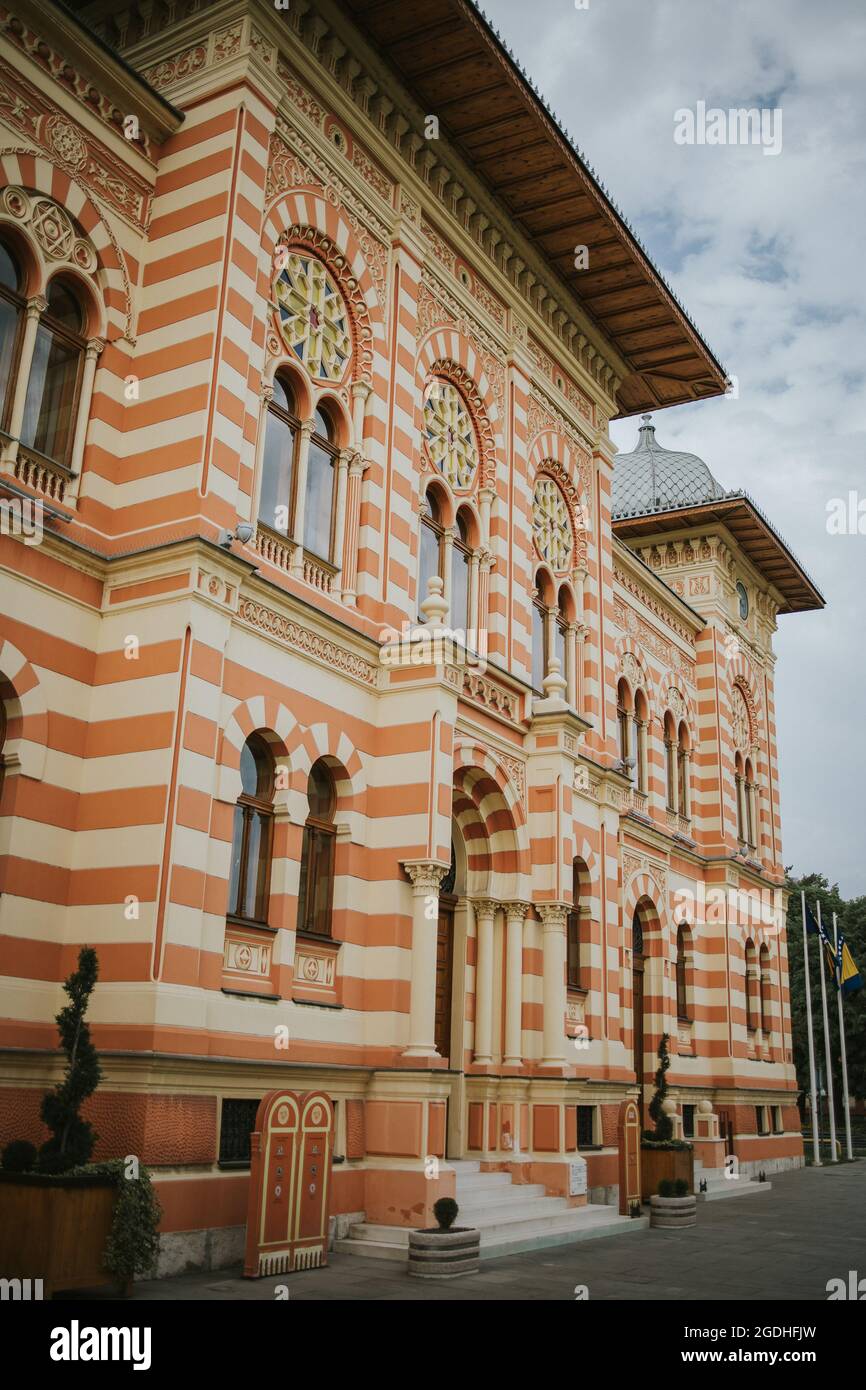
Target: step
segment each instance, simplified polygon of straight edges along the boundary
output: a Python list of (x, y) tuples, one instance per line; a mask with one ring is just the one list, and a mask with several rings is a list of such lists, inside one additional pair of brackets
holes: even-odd
[(698, 1201), (722, 1200), (758, 1194), (772, 1190), (772, 1185), (769, 1181), (763, 1183), (741, 1179), (734, 1180), (708, 1181), (708, 1187), (706, 1192), (697, 1191), (695, 1195)]
[[(614, 1207), (589, 1207), (567, 1208), (558, 1214), (503, 1222), (488, 1226), (481, 1225), (481, 1259), (494, 1258), (608, 1235), (629, 1233), (647, 1228), (649, 1217), (631, 1218), (619, 1216)], [(407, 1263), (409, 1228), (398, 1228), (359, 1222), (350, 1228), (350, 1237), (335, 1242), (335, 1252), (342, 1254)]]
[(466, 1207), (476, 1207), (493, 1205), (512, 1200), (521, 1201), (544, 1199), (546, 1190), (543, 1184), (507, 1185), (492, 1185), (488, 1188), (473, 1185), (472, 1188), (460, 1182), (457, 1187), (455, 1196), (461, 1211)]
[(496, 1188), (513, 1186), (509, 1173), (485, 1173), (485, 1174), (457, 1175), (455, 1186), (457, 1193), (464, 1192), (473, 1192)]
[(481, 1229), (488, 1229), (495, 1226), (508, 1225), (526, 1220), (556, 1218), (571, 1210), (564, 1198), (538, 1198), (531, 1202), (518, 1201), (491, 1207), (460, 1207), (457, 1224), (477, 1227)]

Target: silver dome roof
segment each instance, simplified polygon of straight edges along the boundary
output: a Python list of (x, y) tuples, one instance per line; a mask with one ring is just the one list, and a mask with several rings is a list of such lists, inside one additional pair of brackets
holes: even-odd
[(724, 498), (727, 494), (702, 460), (693, 454), (668, 450), (658, 444), (650, 415), (644, 414), (637, 444), (631, 453), (618, 453), (615, 458), (612, 497), (612, 513), (614, 517), (633, 516), (676, 509)]

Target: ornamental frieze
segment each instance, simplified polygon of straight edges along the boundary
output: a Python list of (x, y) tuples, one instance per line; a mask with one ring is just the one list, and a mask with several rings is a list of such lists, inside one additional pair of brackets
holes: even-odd
[(534, 338), (530, 336), (530, 346), (537, 367), (547, 378), (551, 384), (557, 387), (590, 425), (593, 423), (593, 406), (589, 398), (574, 384), (570, 378), (553, 360)]
[(631, 609), (616, 598), (614, 604), (614, 621), (619, 630), (629, 636), (645, 649), (653, 653), (664, 666), (668, 667), (691, 685), (695, 683), (695, 662), (687, 657), (675, 644), (665, 639)]
[(503, 351), (467, 314), (426, 266), (419, 285), (417, 304), (417, 339), (424, 337), (433, 329), (439, 327), (455, 328), (470, 341), (480, 360), (501, 417), (504, 418), (505, 402), (505, 371), (497, 357)]
[(377, 679), (377, 668), (361, 657), (252, 599), (242, 597), (238, 606), (238, 617), (262, 631), (277, 638), (293, 649), (310, 656), (332, 668), (369, 686), (375, 686)]
[(589, 451), (577, 432), (573, 424), (543, 396), (539, 394), (533, 385), (531, 392), (527, 415), (527, 440), (530, 445), (539, 433), (548, 430), (564, 434), (577, 458), (582, 504), (589, 510), (592, 497), (592, 459)]
[[(116, 159), (104, 144), (79, 127), (4, 63), (0, 63), (0, 117), (36, 144), (52, 161), (89, 190), (96, 200), (109, 205), (118, 213), (141, 230), (146, 230), (150, 220), (152, 193), (149, 185)], [(28, 150), (13, 153), (32, 153)]]
[(694, 639), (692, 631), (679, 621), (666, 605), (645, 586), (624, 570), (615, 561), (614, 568), (614, 577), (617, 582), (651, 611), (668, 627), (684, 640), (693, 646)]

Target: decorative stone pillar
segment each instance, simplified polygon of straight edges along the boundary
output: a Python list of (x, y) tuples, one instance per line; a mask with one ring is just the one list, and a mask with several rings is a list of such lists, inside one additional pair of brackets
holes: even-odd
[[(246, 519), (254, 523), (258, 522), (259, 518), (264, 450), (268, 420), (268, 412), (274, 392), (273, 383), (264, 383), (261, 389), (259, 415), (254, 455), (253, 474), (253, 487), (249, 503), (249, 509)], [(270, 526), (275, 527), (276, 517), (271, 518), (261, 518)]]
[(577, 671), (578, 635), (580, 624), (571, 622), (566, 629), (565, 654), (566, 700), (571, 708), (577, 708)]
[(746, 823), (746, 837), (749, 848), (756, 850), (758, 842), (757, 810), (756, 789), (754, 782), (749, 782), (744, 785), (746, 789), (748, 817)]
[(677, 747), (673, 740), (665, 740), (666, 768), (666, 776), (670, 776), (671, 809), (676, 815), (679, 811), (679, 785), (677, 755)]
[(452, 567), (454, 542), (459, 534), (456, 527), (445, 528), (442, 535), (443, 545), (443, 597), (447, 605), (447, 612), (443, 621), (446, 626), (451, 622), (450, 615), (452, 600)]
[(81, 472), (86, 436), (89, 422), (97, 360), (105, 345), (104, 340), (95, 338), (89, 340), (86, 346), (77, 411), (75, 430), (70, 460), (70, 471), (76, 475)]
[(363, 475), (369, 464), (360, 453), (355, 453), (349, 464), (346, 509), (346, 519), (342, 561), (342, 601), (351, 607), (355, 607), (357, 600), (357, 581), (360, 510)]
[(679, 814), (687, 819), (691, 819), (690, 775), (690, 752), (685, 748), (682, 755), (683, 757), (683, 804), (679, 808)]
[(482, 548), (479, 553), (478, 597), (477, 602), (476, 628), (478, 636), (476, 649), (481, 656), (486, 655), (488, 648), (487, 631), (488, 625), (490, 576), (494, 561), (493, 553), (487, 548)]
[(18, 362), (16, 382), (8, 428), (12, 438), (8, 448), (7, 457), (14, 461), (17, 456), (35, 344), (40, 317), (47, 307), (47, 299), (40, 294), (27, 300), (24, 329)]
[[(470, 555), (468, 598), (468, 630), (476, 634), (479, 628), (478, 607), (480, 550), (474, 549)], [(465, 645), (468, 649), (471, 645), (477, 652), (478, 644), (477, 635), (470, 641), (468, 632)]]
[(336, 485), (333, 559), (336, 566), (342, 567), (344, 544), (346, 511), (347, 479), (349, 464), (354, 455), (355, 451), (350, 449), (344, 449), (339, 452), (336, 465), (337, 471)]
[(493, 900), (474, 901), (476, 925), (475, 1029), (474, 1048), (474, 1059), (477, 1064), (488, 1065), (492, 1064), (492, 1029), (494, 970), (494, 921), (497, 905)]
[(566, 982), (565, 978), (567, 905), (561, 903), (536, 904), (536, 909), (542, 920), (543, 962), (543, 1056), (541, 1065), (562, 1068), (565, 1064), (565, 1048)]
[(449, 868), (430, 860), (413, 860), (401, 864), (413, 884), (413, 910), (409, 1040), (403, 1055), (409, 1057), (427, 1057), (436, 1055), (435, 1038), (435, 1008), (439, 887)]
[(522, 1044), (523, 946), (524, 921), (529, 908), (527, 903), (513, 902), (506, 905), (506, 989), (505, 1012), (505, 1054), (503, 1066), (520, 1068), (523, 1064)]
[(314, 421), (305, 421), (301, 426), (297, 457), (297, 479), (295, 493), (295, 511), (292, 535), (296, 548), (292, 563), (292, 571), (300, 577), (303, 577), (303, 557), (305, 510), (309, 449), (314, 427)]

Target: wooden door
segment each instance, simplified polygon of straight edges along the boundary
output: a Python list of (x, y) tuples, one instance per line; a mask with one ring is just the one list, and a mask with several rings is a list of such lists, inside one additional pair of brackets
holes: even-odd
[(453, 956), (453, 927), (454, 905), (440, 898), (437, 934), (436, 990), (435, 1007), (435, 1041), (437, 1052), (443, 1057), (450, 1058), (451, 1042)]

